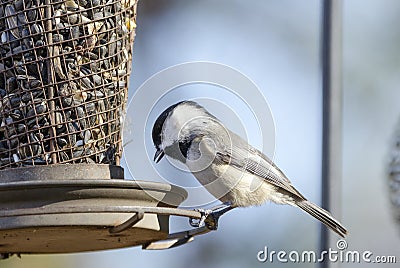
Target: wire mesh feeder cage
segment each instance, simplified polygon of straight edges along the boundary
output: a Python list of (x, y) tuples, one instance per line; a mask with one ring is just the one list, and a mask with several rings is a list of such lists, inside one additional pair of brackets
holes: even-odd
[(0, 53), (0, 169), (62, 163), (92, 163), (119, 164), (121, 153), (121, 127), (127, 95), (128, 82), (131, 66), (131, 50), (135, 33), (136, 0), (1, 0), (0, 9), (0, 34), (1, 38)]
[(392, 146), (390, 149), (390, 159), (388, 173), (389, 180), (390, 200), (392, 204), (392, 209), (394, 218), (400, 226), (400, 120), (397, 125), (394, 133)]

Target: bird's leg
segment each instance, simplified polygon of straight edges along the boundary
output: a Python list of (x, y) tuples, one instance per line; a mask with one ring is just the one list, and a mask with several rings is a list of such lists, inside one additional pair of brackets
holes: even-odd
[(192, 218), (189, 219), (189, 222), (192, 227), (198, 227), (204, 224), (205, 223), (207, 227), (211, 230), (216, 230), (218, 227), (218, 221), (221, 216), (227, 212), (234, 208), (229, 201), (215, 207), (214, 208), (205, 210), (206, 209), (194, 209), (197, 211), (201, 213), (202, 215), (200, 219), (196, 221)]

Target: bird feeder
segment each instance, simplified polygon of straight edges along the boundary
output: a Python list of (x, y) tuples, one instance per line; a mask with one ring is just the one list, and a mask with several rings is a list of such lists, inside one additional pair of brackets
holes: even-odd
[[(109, 249), (141, 245), (147, 248), (166, 248), (189, 242), (194, 235), (207, 232), (207, 227), (181, 233), (169, 235), (169, 219), (170, 215), (198, 218), (202, 216), (200, 212), (176, 209), (186, 197), (186, 190), (166, 184), (124, 180), (124, 170), (119, 166), (122, 150), (121, 133), (127, 98), (128, 83), (132, 62), (131, 50), (135, 34), (137, 0), (5, 0), (0, 3), (0, 232), (0, 257), (4, 258), (14, 253), (62, 253)], [(153, 242), (170, 238), (171, 242), (158, 244)]]

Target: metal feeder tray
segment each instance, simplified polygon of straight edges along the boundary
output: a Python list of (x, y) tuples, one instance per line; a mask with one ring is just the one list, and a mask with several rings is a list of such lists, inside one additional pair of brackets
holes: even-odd
[(206, 233), (211, 230), (205, 226), (169, 235), (169, 216), (181, 216), (199, 220), (204, 214), (192, 210), (176, 209), (187, 197), (187, 192), (182, 188), (171, 185), (151, 182), (123, 180), (123, 168), (117, 166), (85, 164), (39, 166), (0, 171), (0, 259), (15, 254), (69, 253), (122, 248), (143, 245), (143, 249), (164, 249), (181, 245), (193, 240), (193, 236)]

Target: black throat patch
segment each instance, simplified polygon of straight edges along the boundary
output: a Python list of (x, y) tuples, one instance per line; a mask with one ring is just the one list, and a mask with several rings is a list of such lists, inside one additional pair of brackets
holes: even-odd
[(179, 142), (179, 146), (181, 154), (187, 159), (188, 152), (196, 135), (193, 134), (184, 140)]

